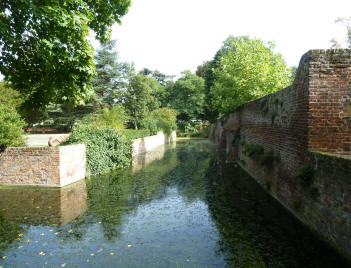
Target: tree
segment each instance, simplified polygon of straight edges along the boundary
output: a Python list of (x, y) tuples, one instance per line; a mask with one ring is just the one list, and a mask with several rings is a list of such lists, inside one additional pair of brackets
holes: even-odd
[(23, 102), (23, 99), (19, 92), (18, 92), (10, 87), (10, 85), (6, 82), (0, 82), (0, 104), (3, 104), (7, 106), (15, 108), (18, 110)]
[(111, 40), (101, 46), (97, 53), (95, 57), (95, 65), (97, 74), (94, 78), (92, 82), (94, 91), (94, 95), (92, 97), (89, 101), (90, 102), (101, 107), (112, 106), (117, 100), (121, 98), (122, 93), (120, 91), (123, 81), (122, 73), (123, 63), (118, 63), (117, 59), (116, 44), (116, 40)]
[(169, 97), (170, 107), (178, 111), (178, 120), (188, 121), (191, 120), (197, 120), (202, 118), (204, 114), (205, 100), (204, 83), (204, 79), (193, 74), (189, 71), (184, 71), (179, 79), (167, 89), (171, 92), (169, 92)]
[(5, 150), (6, 147), (13, 146), (24, 146), (24, 142), (22, 136), (24, 134), (23, 129), (25, 123), (20, 117), (20, 116), (14, 108), (10, 106), (0, 103), (0, 153)]
[(280, 54), (275, 54), (273, 51), (274, 45), (271, 43), (266, 44), (258, 39), (251, 39), (247, 36), (239, 37), (234, 37), (230, 36), (224, 43), (220, 53), (219, 66), (213, 69), (214, 80), (210, 90), (213, 95), (213, 104), (215, 109), (217, 109), (220, 115), (226, 114), (233, 111), (244, 103), (259, 98), (283, 88), (292, 83), (292, 79), (291, 70), (288, 69)]
[(132, 77), (130, 81), (129, 85), (125, 94), (125, 100), (124, 105), (127, 112), (131, 117), (134, 124), (134, 128), (138, 130), (138, 125), (140, 121), (144, 118), (152, 111), (158, 108), (160, 103), (155, 96), (161, 86), (159, 82), (155, 79), (151, 77), (146, 76), (142, 74), (137, 74)]
[(131, 0), (117, 0), (103, 1), (81, 0), (62, 1), (52, 0), (25, 0), (20, 3), (15, 0), (1, 0), (0, 5), (0, 47), (1, 51), (0, 62), (0, 72), (5, 76), (5, 80), (10, 81), (12, 87), (20, 92), (25, 98), (24, 107), (29, 110), (43, 108), (50, 103), (66, 103), (77, 104), (91, 95), (91, 79), (94, 74), (93, 49), (90, 43), (86, 38), (90, 30), (95, 31), (97, 39), (104, 43), (109, 39), (110, 28), (115, 22), (120, 23), (121, 16), (125, 15), (131, 3)]

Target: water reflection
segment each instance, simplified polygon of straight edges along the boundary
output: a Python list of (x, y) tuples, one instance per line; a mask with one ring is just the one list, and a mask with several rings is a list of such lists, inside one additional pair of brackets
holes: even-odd
[[(6, 201), (24, 193), (12, 192), (1, 198), (0, 204), (5, 210), (0, 212), (0, 242), (0, 266), (11, 267), (52, 267), (70, 266), (81, 267), (333, 267), (348, 267), (346, 262), (318, 240), (240, 169), (226, 163), (212, 145), (205, 141), (179, 141), (177, 147), (167, 146), (154, 153), (156, 160), (150, 161), (141, 158), (139, 167), (121, 170), (87, 180), (81, 191), (87, 195), (84, 215), (82, 210), (74, 216), (65, 217), (69, 222), (63, 221), (62, 204), (60, 212), (54, 215), (60, 215), (61, 221), (46, 221), (54, 214), (45, 209), (45, 204), (54, 204), (50, 200), (63, 200), (51, 194), (34, 192), (29, 199), (15, 199), (20, 202)], [(73, 198), (66, 210), (70, 210), (78, 199)], [(22, 202), (27, 202), (28, 209), (21, 209)], [(60, 211), (58, 205), (55, 211)]]
[(50, 225), (55, 224), (60, 226), (66, 224), (79, 216), (83, 215), (87, 208), (87, 201), (86, 184), (84, 180), (78, 182), (62, 188), (25, 187), (0, 187), (0, 215), (8, 221), (33, 225)]

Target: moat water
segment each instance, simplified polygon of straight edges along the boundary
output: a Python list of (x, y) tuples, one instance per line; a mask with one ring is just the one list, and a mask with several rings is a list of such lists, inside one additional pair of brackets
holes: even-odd
[(270, 267), (351, 267), (349, 263), (297, 221), (289, 212), (260, 188), (253, 179), (237, 166), (224, 160), (216, 147), (204, 140), (179, 141), (174, 145), (159, 148), (145, 157), (140, 156), (135, 161), (137, 165), (132, 168), (113, 172), (103, 176), (93, 177), (61, 189), (26, 188), (0, 187), (0, 267)]

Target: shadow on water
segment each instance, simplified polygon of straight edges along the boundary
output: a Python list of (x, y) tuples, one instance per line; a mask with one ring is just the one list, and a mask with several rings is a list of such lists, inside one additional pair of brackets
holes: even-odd
[(244, 172), (233, 164), (228, 164), (209, 142), (203, 140), (191, 141), (179, 141), (176, 147), (167, 146), (135, 159), (136, 166), (130, 169), (118, 170), (105, 175), (89, 179), (62, 189), (14, 188), (0, 188), (0, 266), (7, 267), (51, 267), (71, 266), (76, 267), (348, 267), (349, 264), (312, 234), (276, 201), (267, 194)]

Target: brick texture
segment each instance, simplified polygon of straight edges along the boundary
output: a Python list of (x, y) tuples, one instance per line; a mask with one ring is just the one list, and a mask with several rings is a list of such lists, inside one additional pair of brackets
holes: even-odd
[[(346, 254), (351, 256), (351, 199), (347, 197), (351, 190), (351, 50), (312, 50), (306, 53), (301, 59), (296, 78), (292, 86), (260, 99), (245, 104), (236, 112), (228, 115), (211, 126), (210, 138), (221, 147), (226, 149), (229, 159), (238, 163), (276, 198), (287, 207), (299, 218), (310, 227), (318, 232)], [(266, 152), (270, 152), (279, 157), (279, 161), (266, 165), (262, 165), (257, 158), (249, 157), (245, 151), (248, 145), (259, 145)], [(311, 166), (314, 174), (312, 184), (304, 188), (296, 179), (297, 175), (303, 166)]]
[(85, 145), (69, 145), (71, 146), (53, 147), (13, 147), (7, 148), (4, 152), (0, 154), (0, 184), (7, 185), (32, 185), (55, 186), (62, 186), (76, 181), (85, 177), (86, 164), (85, 151)]

